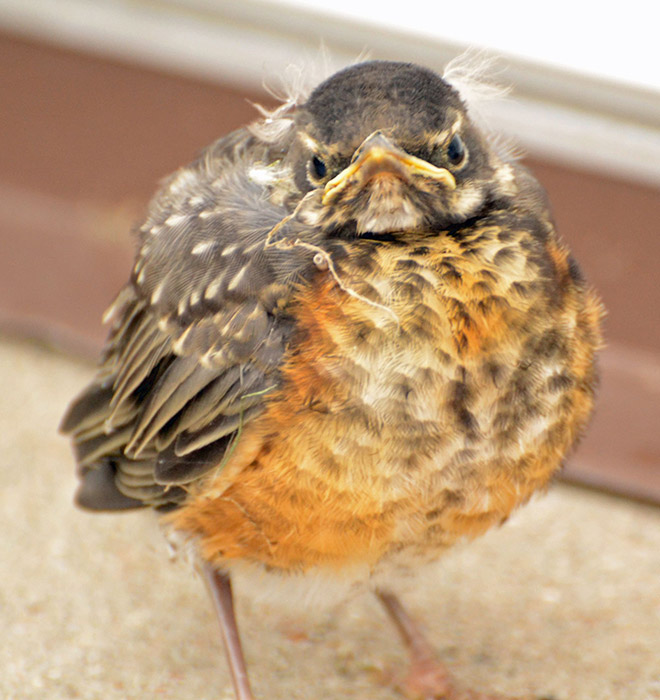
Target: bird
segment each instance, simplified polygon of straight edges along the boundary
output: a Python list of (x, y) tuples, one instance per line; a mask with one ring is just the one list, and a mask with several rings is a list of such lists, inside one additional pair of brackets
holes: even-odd
[(166, 532), (191, 553), (214, 601), (237, 700), (253, 700), (234, 610), (233, 591), (258, 586), (286, 592), (321, 580), (338, 600), (364, 589), (377, 595), (410, 650), (410, 670), (397, 687), (410, 698), (491, 699), (502, 697), (458, 687), (391, 584), (400, 573), (414, 577), (458, 542), (469, 540), (506, 521), (512, 511), (548, 485), (585, 429), (595, 402), (603, 307), (555, 228), (546, 193), (534, 177), (473, 114), (460, 89), (432, 69), (406, 62), (370, 60), (338, 70), (311, 90), (211, 144), (191, 163), (164, 180), (137, 231), (137, 250), (130, 278), (104, 316), (110, 332), (95, 377), (69, 407), (60, 429), (72, 439), (79, 480), (76, 503), (93, 511), (117, 511), (148, 506), (157, 512)]

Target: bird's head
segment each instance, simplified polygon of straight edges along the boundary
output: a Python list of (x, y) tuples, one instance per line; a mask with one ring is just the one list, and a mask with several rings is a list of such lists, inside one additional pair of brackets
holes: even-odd
[(337, 73), (318, 86), (298, 109), (288, 158), (299, 191), (308, 194), (314, 203), (314, 223), (328, 231), (352, 231), (358, 235), (369, 233), (380, 234), (397, 231), (434, 231), (474, 216), (492, 195), (498, 167), (505, 167), (493, 154), (487, 141), (469, 119), (466, 108), (457, 92), (439, 76), (430, 70), (413, 64), (383, 61), (373, 61), (352, 66)]

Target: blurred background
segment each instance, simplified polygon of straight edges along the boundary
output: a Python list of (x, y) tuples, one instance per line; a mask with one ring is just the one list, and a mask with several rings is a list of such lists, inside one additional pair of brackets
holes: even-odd
[(574, 2), (422, 3), (387, 3), (241, 0), (0, 0), (0, 338), (29, 337), (87, 357), (95, 356), (105, 337), (99, 318), (128, 275), (133, 249), (130, 233), (159, 181), (214, 139), (257, 117), (251, 102), (274, 103), (262, 84), (276, 85), (290, 65), (328, 62), (330, 70), (354, 61), (360, 55), (418, 62), (438, 70), (469, 46), (487, 48), (501, 57), (496, 79), (512, 88), (509, 97), (489, 105), (489, 123), (521, 146), (526, 161), (549, 192), (559, 229), (608, 309), (601, 395), (593, 427), (568, 465), (564, 478), (643, 500), (660, 502), (660, 353), (660, 62), (655, 23), (644, 1), (598, 9), (598, 16)]

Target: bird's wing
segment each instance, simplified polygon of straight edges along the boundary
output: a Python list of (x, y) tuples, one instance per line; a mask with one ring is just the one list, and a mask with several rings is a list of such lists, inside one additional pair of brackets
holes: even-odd
[(279, 382), (279, 367), (294, 325), (287, 309), (293, 290), (310, 272), (298, 249), (282, 250), (265, 246), (268, 233), (287, 213), (286, 208), (271, 203), (265, 196), (262, 171), (274, 166), (275, 156), (242, 130), (215, 143), (192, 164), (172, 175), (152, 201), (146, 221), (139, 229), (140, 245), (130, 281), (106, 314), (113, 325), (98, 376), (69, 407), (60, 429), (72, 435), (82, 483), (78, 499), (83, 506), (96, 509), (119, 509), (147, 504), (161, 506), (183, 499), (183, 486), (223, 462), (228, 449), (246, 423), (263, 410), (265, 400)]

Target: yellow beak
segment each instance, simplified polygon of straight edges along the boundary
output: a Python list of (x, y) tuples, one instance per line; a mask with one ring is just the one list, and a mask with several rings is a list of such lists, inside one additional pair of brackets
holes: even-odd
[(360, 188), (377, 175), (388, 174), (408, 182), (415, 176), (420, 176), (438, 181), (451, 190), (456, 188), (456, 181), (451, 172), (407, 153), (387, 139), (379, 130), (367, 137), (357, 150), (352, 163), (326, 184), (322, 200), (323, 205), (331, 203), (343, 191), (351, 185)]

